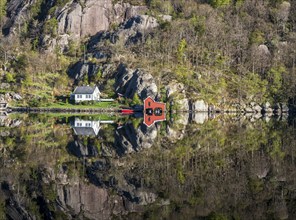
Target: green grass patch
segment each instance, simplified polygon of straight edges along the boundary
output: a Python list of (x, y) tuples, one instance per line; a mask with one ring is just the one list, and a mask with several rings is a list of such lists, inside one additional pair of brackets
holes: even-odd
[[(86, 120), (102, 120), (100, 121), (107, 120), (111, 120), (115, 121), (119, 120), (122, 116), (118, 114), (113, 114), (104, 113), (100, 114), (96, 113), (81, 113), (61, 112), (50, 112), (46, 113), (30, 113), (30, 120), (35, 121), (41, 121), (39, 120), (45, 121), (51, 118), (56, 119), (66, 119), (64, 120), (68, 123), (71, 118), (75, 118), (75, 117)], [(26, 114), (18, 114), (19, 117), (21, 117)]]
[(65, 109), (69, 108), (74, 109), (89, 109), (106, 108), (115, 108), (119, 107), (118, 103), (116, 102), (96, 102), (92, 104), (87, 104), (83, 103), (79, 104), (75, 104), (60, 102), (56, 103), (52, 103), (47, 105), (48, 106), (40, 107), (41, 108), (58, 108)]
[(0, 94), (4, 94), (9, 93), (14, 91), (10, 90), (0, 89)]

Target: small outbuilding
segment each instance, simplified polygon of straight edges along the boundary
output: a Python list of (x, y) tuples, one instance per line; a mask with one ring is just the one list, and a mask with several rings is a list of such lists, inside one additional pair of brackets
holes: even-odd
[(144, 101), (144, 124), (149, 127), (155, 123), (155, 122), (164, 121), (166, 120), (166, 112), (165, 114), (166, 108), (166, 104), (161, 102), (157, 102), (149, 96)]
[(71, 100), (75, 100), (75, 102), (90, 101), (99, 101), (100, 99), (100, 94), (101, 94), (97, 86), (91, 87), (93, 86), (78, 86), (80, 87), (76, 87), (74, 91), (71, 95)]

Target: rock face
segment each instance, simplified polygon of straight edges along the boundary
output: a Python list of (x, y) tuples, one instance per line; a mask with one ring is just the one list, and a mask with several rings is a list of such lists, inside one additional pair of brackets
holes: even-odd
[(70, 68), (68, 72), (69, 76), (77, 81), (82, 80), (84, 76), (92, 76), (96, 74), (98, 72), (99, 68), (100, 67), (95, 64), (91, 63), (84, 63), (81, 61), (79, 61)]
[(191, 118), (193, 122), (197, 123), (198, 124), (202, 124), (209, 119), (207, 118), (209, 117), (207, 112), (195, 112), (193, 113), (192, 114), (192, 118)]
[(22, 27), (23, 23), (29, 19), (29, 10), (30, 6), (36, 2), (35, 0), (21, 1), (23, 0), (10, 0), (12, 1), (8, 1), (7, 8), (7, 13), (9, 16), (6, 21), (2, 29), (5, 35), (12, 34), (10, 33), (15, 34), (19, 31), (19, 27)]
[(186, 132), (186, 126), (188, 125), (189, 121), (189, 114), (187, 113), (181, 113), (183, 114), (179, 114), (177, 119), (176, 120), (172, 125), (168, 125), (166, 128), (166, 136), (170, 142), (174, 143), (178, 140), (180, 140), (185, 136)]
[[(6, 197), (8, 197), (7, 202), (6, 211), (5, 215), (3, 212), (3, 216), (5, 216), (6, 213), (6, 219), (26, 219), (31, 220), (35, 219), (25, 208), (21, 202), (19, 201), (18, 197), (14, 195), (11, 189), (13, 187), (8, 186), (8, 184), (7, 183), (1, 184), (5, 185), (4, 184), (8, 187), (5, 190)], [(1, 196), (3, 196), (2, 194)]]
[(77, 157), (81, 158), (82, 157), (96, 157), (98, 154), (98, 148), (96, 146), (89, 144), (86, 145), (81, 141), (78, 140), (70, 143), (69, 142), (68, 149), (71, 153)]
[(79, 39), (82, 37), (90, 36), (95, 34), (100, 31), (108, 30), (109, 26), (109, 19), (108, 15), (112, 7), (112, 0), (87, 0), (83, 6), (78, 2), (73, 1), (66, 5), (61, 11), (57, 18), (58, 20), (58, 34), (65, 34), (69, 33), (74, 39)]
[(65, 6), (60, 12), (57, 16), (58, 24), (58, 34), (60, 35), (69, 34), (72, 39), (80, 39), (84, 37), (96, 35), (98, 32), (110, 30), (110, 24), (118, 24), (127, 21), (125, 25), (129, 25), (121, 28), (119, 35), (131, 35), (131, 31), (134, 34), (140, 31), (155, 27), (158, 25), (155, 18), (144, 15), (138, 16), (146, 12), (147, 7), (143, 6), (132, 6), (128, 3), (124, 3), (120, 4), (118, 3), (113, 6), (111, 0), (87, 0), (83, 5), (76, 1), (72, 1)]
[(114, 11), (113, 16), (113, 20), (117, 21), (117, 22), (121, 23), (131, 18), (132, 17), (142, 14), (145, 14), (146, 10), (147, 12), (147, 7), (145, 6), (135, 6), (131, 5), (128, 3), (116, 3), (113, 8)]
[(11, 87), (9, 83), (0, 83), (0, 89), (7, 90), (11, 88), (9, 87)]
[(142, 70), (139, 69), (133, 70), (126, 68), (126, 66), (122, 64), (120, 64), (115, 74), (115, 88), (116, 92), (123, 94), (125, 97), (129, 98), (133, 98), (135, 93), (137, 93), (142, 100), (149, 96), (153, 97), (154, 99), (157, 95), (157, 91), (158, 92), (157, 86), (151, 74), (146, 73)]
[(171, 141), (174, 141), (179, 140), (183, 138), (184, 134), (179, 132), (177, 129), (174, 129), (169, 126), (168, 126), (166, 131), (168, 139)]
[[(0, 115), (0, 126), (7, 127), (17, 127), (21, 125), (22, 123), (22, 121), (17, 119), (10, 119), (9, 117)], [(2, 133), (0, 133), (0, 136), (6, 136), (8, 135), (4, 135), (10, 133), (8, 131), (8, 133), (5, 131)]]
[(123, 24), (115, 34), (117, 35), (119, 39), (123, 39), (127, 44), (133, 43), (137, 43), (139, 41), (143, 38), (145, 38), (145, 33), (148, 33), (159, 25), (156, 19), (156, 18), (146, 15), (139, 15), (134, 17), (133, 17)]
[(258, 47), (258, 51), (262, 54), (267, 56), (270, 55), (270, 52), (267, 46), (262, 44), (263, 45), (259, 45)]
[(6, 102), (8, 103), (12, 101), (17, 101), (22, 100), (22, 98), (19, 94), (14, 92), (9, 92), (11, 93), (1, 94), (0, 95), (0, 102)]
[(136, 128), (131, 124), (128, 124), (118, 130), (116, 130), (115, 137), (115, 142), (114, 146), (118, 155), (121, 156), (128, 153), (137, 152), (141, 150), (141, 149), (150, 148), (153, 144), (154, 141), (157, 136), (157, 131), (155, 126), (147, 127), (143, 124)]
[[(58, 20), (58, 35), (62, 35), (69, 34), (71, 39), (80, 39), (87, 36), (91, 36), (101, 31), (106, 31), (110, 28), (110, 24), (120, 24), (133, 17), (144, 13), (148, 10), (146, 6), (134, 6), (127, 3), (117, 3), (113, 5), (111, 0), (89, 0), (79, 1), (71, 0), (61, 8), (55, 0), (48, 0), (46, 3), (41, 5), (42, 15), (38, 15), (40, 20), (45, 21), (54, 17)], [(29, 0), (25, 1), (17, 0), (10, 0), (7, 5), (7, 13), (8, 17), (3, 28), (4, 33), (7, 34), (17, 33), (19, 27), (25, 22), (29, 21), (32, 17), (31, 6), (38, 2), (35, 0)], [(49, 13), (53, 7), (56, 7), (54, 15)]]
[(84, 213), (84, 216), (90, 219), (106, 219), (110, 218), (111, 214), (111, 204), (109, 204), (109, 196), (107, 190), (102, 188), (99, 188), (93, 185), (88, 185), (84, 183), (77, 183), (79, 184), (70, 185), (66, 186), (60, 185), (57, 190), (58, 196), (58, 200), (60, 204), (69, 214), (73, 215), (77, 215), (82, 212)]
[(116, 68), (111, 64), (106, 64), (100, 65), (90, 62), (88, 62), (84, 63), (83, 61), (79, 61), (73, 65), (68, 69), (68, 76), (75, 80), (76, 83), (84, 79), (85, 75), (86, 76), (89, 78), (95, 76), (100, 73), (101, 75), (101, 77), (109, 77), (113, 75)]
[(188, 111), (190, 109), (189, 105), (189, 101), (185, 95), (181, 96), (183, 97), (178, 97), (176, 101), (178, 111)]
[(192, 105), (192, 111), (203, 112), (208, 112), (208, 104), (203, 100), (197, 100), (193, 102)]
[(144, 41), (148, 35), (152, 32), (154, 28), (158, 27), (159, 25), (156, 18), (146, 15), (136, 15), (130, 18), (121, 25), (114, 31), (109, 31), (101, 32), (93, 36), (90, 40), (88, 46), (89, 51), (93, 52), (93, 57), (98, 57), (94, 54), (98, 51), (110, 56), (109, 52), (104, 51), (106, 42), (114, 44), (119, 44), (120, 46), (125, 45), (130, 45), (139, 42)]
[(175, 81), (171, 82), (168, 86), (164, 87), (166, 88), (166, 93), (167, 97), (169, 97), (173, 94), (177, 92), (182, 92), (183, 94), (184, 90), (184, 85), (181, 83), (179, 83)]
[(282, 113), (286, 113), (289, 112), (289, 108), (285, 103), (281, 103), (281, 109)]
[(168, 99), (172, 101), (174, 106), (173, 108), (179, 111), (189, 111), (190, 107), (188, 98), (186, 96), (184, 86), (183, 84), (173, 80), (166, 86), (165, 86), (167, 98)]
[(44, 48), (46, 48), (46, 51), (51, 53), (55, 51), (58, 47), (62, 53), (68, 50), (69, 49), (69, 45), (70, 39), (71, 38), (69, 34), (63, 34), (61, 35), (60, 35), (56, 38), (52, 38), (52, 36), (48, 35), (44, 35), (41, 40), (41, 43)]

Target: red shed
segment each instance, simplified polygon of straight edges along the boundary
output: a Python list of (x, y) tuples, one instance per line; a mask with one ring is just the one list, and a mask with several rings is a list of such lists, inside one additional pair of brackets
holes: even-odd
[(154, 101), (151, 97), (147, 97), (144, 101), (144, 124), (148, 126), (148, 127), (154, 124), (155, 122), (162, 121), (166, 120), (165, 111), (166, 110), (165, 103), (157, 102)]

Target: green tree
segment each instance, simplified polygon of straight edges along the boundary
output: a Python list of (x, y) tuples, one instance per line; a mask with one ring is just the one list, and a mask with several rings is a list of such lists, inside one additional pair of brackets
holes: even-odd
[(269, 71), (267, 75), (268, 85), (269, 91), (271, 95), (271, 97), (275, 98), (275, 101), (282, 101), (281, 99), (283, 98), (281, 92), (282, 94), (281, 88), (282, 90), (283, 79), (283, 75), (286, 71), (285, 67), (281, 66), (277, 67), (274, 67)]
[(230, 4), (231, 2), (231, 0), (211, 0), (210, 3), (213, 7), (218, 8), (216, 7), (226, 6)]
[(56, 18), (52, 18), (52, 19), (47, 20), (44, 26), (44, 32), (45, 34), (49, 34), (53, 36), (54, 37), (58, 36), (57, 35), (58, 24), (58, 20)]
[(16, 71), (20, 72), (24, 72), (29, 64), (27, 55), (26, 54), (22, 54), (20, 55), (19, 55), (15, 61), (14, 60), (13, 66)]
[(6, 15), (6, 6), (7, 0), (0, 0), (0, 25), (2, 23), (3, 19), (3, 17), (7, 16)]
[(138, 94), (136, 93), (135, 93), (132, 100), (131, 105), (137, 105), (142, 104), (142, 102)]
[(186, 47), (187, 47), (187, 43), (185, 39), (182, 39), (179, 44), (178, 46), (177, 53), (177, 58), (179, 63), (183, 63), (184, 62)]
[(250, 36), (250, 40), (251, 44), (257, 44), (257, 45), (261, 44), (265, 42), (264, 34), (263, 32), (259, 30), (256, 30), (252, 32)]
[(34, 1), (36, 2), (32, 4), (30, 8), (31, 15), (35, 18), (37, 18), (41, 11), (41, 7), (43, 2), (43, 0), (36, 0), (38, 1)]
[(103, 91), (107, 96), (109, 98), (115, 97), (115, 91), (114, 89), (115, 79), (108, 79), (105, 84), (104, 87)]
[(13, 75), (14, 74), (12, 74), (8, 72), (6, 72), (5, 78), (6, 82), (11, 83), (16, 81)]

